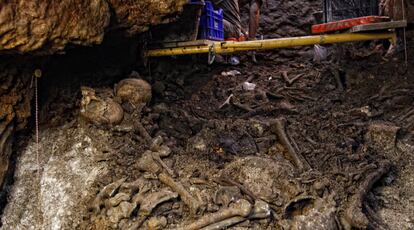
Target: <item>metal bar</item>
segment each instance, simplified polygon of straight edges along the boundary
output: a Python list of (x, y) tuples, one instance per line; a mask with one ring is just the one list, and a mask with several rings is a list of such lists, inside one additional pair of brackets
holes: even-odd
[(396, 41), (396, 36), (394, 32), (388, 32), (384, 33), (353, 33), (333, 34), (297, 37), (261, 40), (241, 42), (214, 42), (210, 45), (169, 48), (154, 49), (147, 52), (148, 57), (166, 56), (183, 55), (194, 54), (209, 53), (212, 49), (216, 54), (227, 53), (232, 53), (244, 51), (259, 50), (267, 50), (293, 47), (300, 46), (306, 46), (318, 44), (328, 44), (348, 42), (374, 40), (383, 40), (388, 39), (394, 42)]

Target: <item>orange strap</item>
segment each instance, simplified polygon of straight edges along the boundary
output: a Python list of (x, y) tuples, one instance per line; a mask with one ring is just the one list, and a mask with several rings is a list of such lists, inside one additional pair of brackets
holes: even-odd
[(226, 37), (225, 41), (230, 41), (239, 42), (246, 41), (247, 40), (245, 36), (241, 36), (238, 38), (233, 37), (227, 38)]

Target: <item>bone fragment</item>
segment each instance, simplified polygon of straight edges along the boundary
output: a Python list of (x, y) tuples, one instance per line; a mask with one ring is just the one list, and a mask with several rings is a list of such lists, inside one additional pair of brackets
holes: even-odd
[(155, 161), (160, 165), (161, 165), (164, 170), (165, 168), (165, 170), (170, 176), (174, 176), (175, 174), (173, 170), (168, 167), (160, 157), (161, 156), (157, 153), (153, 152), (153, 155), (152, 156)]
[(150, 194), (143, 199), (141, 203), (139, 212), (138, 213), (138, 218), (132, 225), (129, 229), (131, 230), (136, 229), (138, 229), (152, 212), (154, 208), (158, 206), (160, 204), (169, 200), (174, 199), (178, 197), (178, 194), (167, 190), (157, 192)]
[(198, 220), (190, 224), (177, 228), (176, 230), (197, 230), (215, 223), (234, 217), (242, 217), (247, 218), (251, 212), (252, 210), (252, 205), (246, 200), (241, 199), (229, 208), (222, 209), (222, 210), (215, 213), (208, 214), (202, 217)]
[(150, 218), (147, 222), (147, 226), (149, 230), (158, 230), (165, 229), (168, 223), (166, 217), (162, 216), (160, 217), (154, 217)]
[(273, 127), (274, 131), (277, 135), (279, 139), (279, 140), (285, 147), (290, 157), (291, 159), (292, 157), (293, 162), (300, 171), (303, 171), (310, 168), (306, 161), (304, 159), (303, 161), (303, 156), (296, 152), (289, 140), (288, 138), (285, 130), (286, 120), (282, 118), (279, 118), (274, 120)]
[(376, 170), (368, 175), (362, 183), (356, 194), (351, 197), (351, 201), (349, 206), (346, 210), (344, 219), (349, 223), (349, 225), (355, 228), (364, 229), (368, 227), (369, 223), (368, 219), (362, 210), (363, 203), (367, 194), (372, 188), (374, 184), (386, 174), (388, 173), (391, 167), (390, 163), (386, 162), (386, 163), (382, 165)]
[(138, 169), (151, 173), (158, 174), (161, 170), (161, 169), (158, 164), (154, 159), (153, 154), (153, 152), (149, 151), (145, 151), (138, 161), (137, 164)]
[(191, 215), (195, 215), (201, 205), (183, 186), (183, 185), (177, 182), (171, 177), (167, 174), (165, 173), (161, 173), (158, 175), (158, 179), (163, 183), (170, 187), (171, 189), (179, 194), (182, 200), (190, 209), (190, 211)]
[(93, 210), (95, 214), (98, 214), (100, 212), (100, 208), (104, 201), (103, 200), (107, 198), (112, 197), (121, 185), (125, 180), (125, 178), (123, 178), (106, 186), (99, 192), (97, 196), (92, 203), (91, 207)]
[(243, 222), (249, 219), (264, 219), (269, 217), (271, 213), (271, 209), (268, 203), (265, 202), (261, 200), (256, 200), (255, 204), (248, 218), (239, 216), (234, 217), (215, 223), (211, 224), (206, 227), (202, 228), (202, 230), (215, 230), (226, 229), (230, 227)]
[(126, 193), (130, 195), (134, 194), (138, 191), (140, 190), (145, 186), (146, 182), (142, 177), (132, 182), (127, 183), (123, 183), (120, 187), (119, 189), (119, 193)]
[(207, 226), (207, 227), (202, 228), (202, 230), (217, 230), (226, 229), (230, 227), (240, 223), (246, 221), (246, 218), (238, 216), (237, 216), (235, 217), (234, 217), (227, 219), (224, 220)]
[(146, 216), (150, 215), (155, 207), (162, 203), (178, 197), (178, 193), (172, 192), (168, 190), (164, 190), (164, 191), (157, 192), (149, 194), (142, 202), (140, 207), (139, 214), (139, 215)]
[(112, 207), (118, 206), (122, 201), (128, 201), (130, 199), (130, 195), (129, 195), (125, 193), (118, 193), (113, 197), (105, 201), (105, 207), (108, 209)]
[(136, 207), (136, 205), (125, 201), (122, 202), (118, 205), (120, 206), (110, 208), (107, 212), (107, 216), (109, 217), (110, 222), (115, 223), (119, 223), (120, 220), (125, 218), (129, 218)]
[(139, 205), (142, 203), (146, 196), (146, 193), (150, 190), (150, 186), (145, 186), (138, 191), (140, 192), (136, 194), (132, 197), (131, 201), (136, 204)]
[(157, 152), (162, 145), (163, 143), (163, 138), (160, 136), (156, 136), (158, 137), (155, 137), (152, 141), (150, 148), (151, 151)]

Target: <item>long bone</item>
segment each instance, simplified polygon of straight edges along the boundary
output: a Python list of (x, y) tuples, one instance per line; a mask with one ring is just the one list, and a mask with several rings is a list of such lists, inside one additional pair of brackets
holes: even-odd
[(132, 225), (129, 229), (131, 230), (136, 229), (138, 229), (144, 222), (152, 212), (154, 208), (158, 206), (160, 204), (170, 200), (178, 197), (178, 194), (167, 190), (166, 190), (158, 192), (152, 193), (147, 196), (142, 200), (138, 214), (138, 218)]
[(224, 220), (216, 223), (211, 224), (201, 229), (204, 230), (215, 230), (226, 229), (232, 226), (240, 223), (245, 221), (249, 219), (264, 219), (269, 217), (271, 213), (271, 209), (268, 203), (265, 202), (261, 200), (256, 200), (255, 205), (254, 205), (250, 215), (247, 218), (245, 217), (238, 216), (227, 219)]
[(172, 189), (173, 191), (178, 193), (182, 200), (190, 209), (190, 213), (194, 216), (201, 205), (199, 201), (192, 196), (184, 187), (183, 185), (175, 181), (168, 173), (164, 173), (162, 169), (152, 155), (152, 151), (146, 151), (143, 155), (139, 160), (137, 164), (139, 169), (145, 171), (152, 173), (157, 174), (160, 181)]
[(247, 200), (241, 199), (242, 200), (238, 200), (235, 204), (228, 208), (223, 209), (220, 211), (214, 213), (208, 214), (202, 217), (198, 220), (192, 223), (187, 225), (187, 224), (182, 226), (175, 229), (173, 230), (194, 230), (201, 229), (212, 224), (228, 219), (235, 217), (241, 217), (246, 218), (250, 215), (252, 210), (252, 206)]

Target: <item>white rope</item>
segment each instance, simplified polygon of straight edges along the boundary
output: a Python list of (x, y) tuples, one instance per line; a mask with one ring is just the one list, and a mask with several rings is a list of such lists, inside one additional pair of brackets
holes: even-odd
[(36, 158), (38, 169), (39, 177), (40, 175), (40, 169), (39, 152), (40, 147), (39, 138), (39, 116), (38, 99), (38, 80), (36, 76), (35, 79), (35, 116), (36, 136)]
[[(41, 149), (40, 141), (39, 120), (39, 87), (38, 83), (41, 76), (42, 76), (42, 72), (40, 69), (36, 69), (33, 75), (34, 80), (35, 96), (35, 129), (36, 153), (36, 157), (37, 171), (39, 183), (38, 200), (39, 209), (40, 213), (41, 221), (38, 226), (43, 226), (44, 220), (43, 216), (42, 203), (41, 179), (41, 174), (42, 168), (40, 162), (40, 147)], [(32, 78), (32, 82), (33, 84), (33, 80)]]
[(36, 150), (36, 161), (38, 170), (39, 180), (41, 179), (41, 167), (39, 158), (40, 152), (40, 141), (39, 122), (39, 106), (38, 87), (38, 78), (40, 78), (42, 74), (41, 70), (40, 69), (36, 69), (34, 73), (34, 77), (35, 97), (35, 132)]

